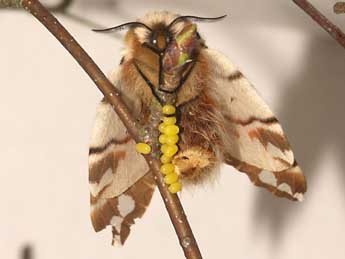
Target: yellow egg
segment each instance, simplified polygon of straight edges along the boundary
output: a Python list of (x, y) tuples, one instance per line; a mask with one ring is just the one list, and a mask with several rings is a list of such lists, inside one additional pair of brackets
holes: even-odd
[(175, 125), (166, 125), (163, 130), (163, 133), (167, 135), (177, 135), (179, 132), (179, 127)]
[(177, 135), (164, 135), (167, 136), (165, 140), (165, 143), (169, 145), (173, 145), (177, 143), (179, 139), (179, 136)]
[(159, 141), (161, 144), (165, 144), (167, 141), (168, 136), (163, 134), (162, 133), (159, 137)]
[(162, 144), (161, 150), (163, 154), (164, 155), (168, 157), (172, 157), (177, 153), (178, 149), (177, 145), (170, 145), (164, 144), (163, 146)]
[(163, 113), (163, 114), (170, 115), (175, 114), (176, 110), (176, 108), (172, 105), (164, 105), (162, 109)]
[(159, 128), (158, 128), (161, 133), (164, 133), (164, 131), (167, 125), (164, 124), (164, 123), (160, 123), (162, 124), (159, 124)]
[(173, 164), (169, 163), (167, 164), (163, 164), (160, 168), (160, 172), (163, 174), (170, 174), (174, 172), (175, 168), (175, 166)]
[(168, 187), (168, 188), (171, 193), (175, 193), (179, 192), (182, 188), (182, 184), (180, 182), (176, 182), (172, 184)]
[(145, 154), (149, 154), (151, 152), (151, 148), (148, 144), (144, 143), (137, 143), (136, 146), (136, 150), (138, 153)]
[(167, 174), (164, 178), (164, 181), (165, 183), (170, 185), (171, 184), (176, 183), (178, 180), (178, 175), (175, 173), (171, 173)]
[(164, 155), (163, 154), (160, 158), (160, 161), (164, 164), (171, 162), (172, 158), (173, 157), (168, 157)]
[(177, 120), (176, 121), (176, 117), (163, 117), (163, 123), (166, 125), (173, 125), (175, 124)]
[(167, 152), (168, 146), (167, 144), (163, 144), (160, 149), (163, 154), (165, 154), (166, 150)]

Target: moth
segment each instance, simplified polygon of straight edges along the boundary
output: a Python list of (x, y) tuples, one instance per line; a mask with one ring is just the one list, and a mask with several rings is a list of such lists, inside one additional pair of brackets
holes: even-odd
[[(113, 84), (118, 89), (133, 115), (141, 125), (147, 124), (152, 118), (150, 107), (155, 103), (162, 103), (163, 94), (173, 96), (178, 112), (178, 124), (181, 130), (178, 144), (179, 150), (172, 161), (184, 186), (199, 184), (210, 180), (215, 176), (220, 164), (225, 163), (246, 174), (255, 185), (265, 188), (277, 196), (287, 198), (294, 201), (302, 201), (306, 188), (306, 180), (295, 159), (289, 143), (278, 121), (269, 108), (246, 78), (230, 60), (218, 51), (208, 48), (203, 37), (199, 34), (196, 23), (207, 21), (216, 21), (225, 17), (207, 18), (192, 16), (183, 16), (167, 12), (151, 12), (141, 19), (100, 31), (114, 31), (122, 29), (128, 29), (125, 36), (125, 51), (119, 67), (109, 77)], [(99, 231), (110, 225), (112, 229), (112, 245), (122, 245), (128, 237), (135, 219), (142, 217), (150, 202), (156, 186), (151, 172), (142, 155), (136, 152), (134, 141), (109, 103), (103, 100), (98, 107), (89, 150), (89, 178), (91, 198), (91, 217), (94, 230)]]

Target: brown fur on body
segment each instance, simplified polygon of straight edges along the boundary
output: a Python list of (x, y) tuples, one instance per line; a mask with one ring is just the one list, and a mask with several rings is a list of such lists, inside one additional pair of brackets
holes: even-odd
[[(196, 183), (205, 181), (221, 160), (222, 140), (224, 128), (224, 120), (216, 101), (211, 97), (210, 90), (211, 80), (209, 66), (206, 57), (203, 56), (201, 49), (204, 45), (200, 44), (197, 50), (198, 55), (196, 64), (193, 69), (187, 80), (177, 92), (176, 106), (178, 107), (178, 123), (181, 131), (179, 144), (179, 152), (175, 156), (173, 161), (182, 180), (187, 183)], [(130, 53), (127, 53), (121, 66), (120, 80), (124, 94), (130, 99), (133, 107), (141, 107), (133, 113), (136, 117), (143, 113), (147, 113), (150, 105), (154, 97), (148, 85), (138, 72), (135, 66), (135, 63), (139, 65), (141, 69), (150, 81), (157, 87), (158, 69), (158, 56), (148, 49), (141, 46), (141, 44), (133, 28), (126, 34), (126, 42), (130, 47)]]
[(224, 123), (222, 114), (219, 112), (219, 108), (214, 100), (207, 93), (208, 89), (204, 89), (202, 93), (195, 99), (183, 105), (181, 105), (180, 126), (182, 130), (179, 146), (181, 151), (176, 156), (172, 162), (177, 166), (177, 170), (186, 183), (197, 183), (206, 180), (221, 160), (221, 150), (223, 150), (222, 132)]

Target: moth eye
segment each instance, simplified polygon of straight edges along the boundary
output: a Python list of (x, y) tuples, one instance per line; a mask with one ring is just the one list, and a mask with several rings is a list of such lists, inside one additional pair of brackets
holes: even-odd
[(156, 32), (153, 32), (151, 35), (151, 40), (150, 40), (152, 45), (157, 45), (158, 44), (157, 37), (158, 36)]
[(182, 156), (181, 159), (185, 160), (189, 160), (190, 159), (186, 156)]

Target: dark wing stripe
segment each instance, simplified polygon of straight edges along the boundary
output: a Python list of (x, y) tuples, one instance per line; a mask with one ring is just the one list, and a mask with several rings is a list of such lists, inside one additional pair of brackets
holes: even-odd
[(244, 75), (239, 71), (237, 71), (229, 75), (227, 79), (230, 81), (233, 81), (238, 80), (244, 77)]
[(124, 63), (125, 59), (124, 55), (121, 59), (119, 64), (122, 65)]
[(103, 152), (110, 146), (113, 145), (119, 145), (126, 144), (132, 139), (129, 135), (122, 139), (114, 139), (116, 138), (111, 139), (108, 143), (101, 147), (90, 147), (89, 151), (89, 155), (102, 153)]
[(254, 116), (251, 117), (245, 120), (237, 119), (230, 117), (232, 116), (226, 115), (225, 114), (225, 118), (231, 122), (242, 125), (242, 126), (246, 126), (255, 122), (260, 122), (264, 124), (269, 125), (277, 123), (279, 123), (279, 122), (276, 117), (262, 118), (258, 118)]

